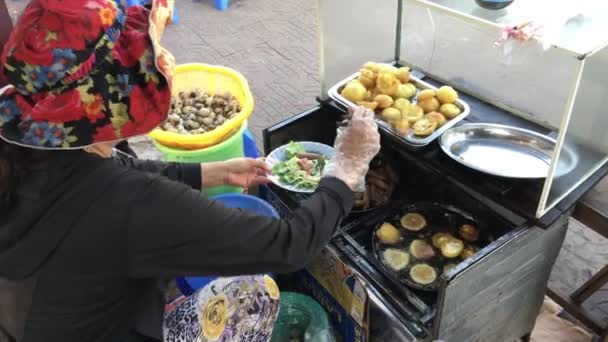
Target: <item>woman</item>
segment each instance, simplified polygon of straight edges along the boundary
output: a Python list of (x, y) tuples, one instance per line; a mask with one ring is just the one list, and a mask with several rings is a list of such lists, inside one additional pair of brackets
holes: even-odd
[[(337, 133), (336, 156), (328, 163), (326, 175), (316, 192), (287, 220), (279, 220), (230, 209), (200, 196), (200, 187), (266, 181), (258, 174), (269, 171), (261, 161), (242, 159), (221, 163), (184, 165), (111, 158), (113, 143), (148, 132), (166, 119), (170, 101), (172, 56), (158, 44), (169, 12), (160, 1), (149, 10), (136, 5), (126, 11), (114, 0), (35, 0), (30, 3), (14, 29), (1, 57), (2, 71), (12, 86), (0, 93), (0, 341), (158, 341), (163, 339), (163, 299), (157, 279), (188, 275), (238, 275), (296, 271), (327, 244), (340, 220), (349, 212), (353, 200), (352, 191), (361, 185), (370, 161), (379, 149), (379, 137), (371, 112), (358, 108), (348, 126)], [(267, 341), (278, 309), (278, 292), (273, 281), (259, 276), (223, 279), (188, 300), (186, 308), (170, 314), (164, 329), (165, 341)]]

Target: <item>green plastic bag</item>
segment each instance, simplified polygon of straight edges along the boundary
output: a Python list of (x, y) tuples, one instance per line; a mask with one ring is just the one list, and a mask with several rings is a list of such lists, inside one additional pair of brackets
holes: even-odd
[(301, 294), (288, 292), (281, 292), (280, 309), (278, 317), (274, 327), (271, 342), (335, 342), (327, 314), (324, 310), (316, 301), (309, 297)]

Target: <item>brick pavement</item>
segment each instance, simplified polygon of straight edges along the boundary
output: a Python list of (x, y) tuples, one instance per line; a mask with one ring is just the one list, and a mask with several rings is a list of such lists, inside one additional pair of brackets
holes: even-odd
[(195, 2), (188, 0), (177, 1), (181, 22), (177, 25), (168, 27), (163, 44), (176, 55), (177, 63), (194, 62), (203, 62), (228, 66), (240, 71), (249, 81), (255, 100), (255, 110), (248, 124), (260, 144), (261, 130), (275, 122), (308, 108), (314, 104), (319, 91), (316, 12), (316, 4), (314, 0), (289, 0), (285, 1), (265, 0), (233, 0), (228, 11), (219, 13), (213, 6), (212, 1)]

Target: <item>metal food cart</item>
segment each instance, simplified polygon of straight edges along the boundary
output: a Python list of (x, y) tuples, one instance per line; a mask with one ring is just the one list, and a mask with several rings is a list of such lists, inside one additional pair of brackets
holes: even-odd
[[(320, 34), (321, 88), (318, 106), (266, 129), (264, 133), (265, 153), (292, 140), (311, 140), (332, 144), (337, 124), (346, 109), (328, 95), (329, 90), (369, 60), (413, 67), (419, 79), (431, 85), (448, 84), (457, 89), (470, 108), (470, 114), (456, 126), (468, 123), (494, 123), (524, 128), (555, 140), (546, 177), (526, 180), (512, 179), (485, 174), (462, 165), (445, 155), (436, 140), (425, 146), (412, 146), (382, 126), (382, 156), (393, 163), (400, 176), (400, 190), (394, 195), (388, 208), (406, 203), (429, 202), (446, 203), (466, 211), (480, 219), (496, 238), (474, 255), (442, 274), (436, 292), (420, 291), (403, 285), (382, 271), (371, 245), (374, 228), (387, 217), (387, 207), (346, 218), (326, 252), (300, 275), (300, 283), (330, 311), (337, 328), (346, 340), (405, 341), (511, 341), (527, 336), (532, 330), (543, 300), (550, 272), (563, 242), (573, 205), (608, 172), (608, 116), (603, 113), (608, 76), (608, 40), (593, 34), (602, 30), (607, 21), (590, 16), (569, 24), (549, 50), (543, 50), (537, 42), (518, 43), (509, 54), (493, 45), (510, 13), (526, 2), (520, 1), (500, 12), (481, 10), (472, 0), (318, 1)], [(271, 186), (263, 195), (285, 216), (307, 197)]]

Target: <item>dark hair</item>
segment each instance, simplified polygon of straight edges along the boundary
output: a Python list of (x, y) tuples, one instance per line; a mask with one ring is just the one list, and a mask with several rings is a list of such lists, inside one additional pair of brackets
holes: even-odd
[(17, 186), (20, 182), (20, 177), (24, 171), (27, 165), (31, 160), (35, 154), (34, 150), (7, 143), (4, 140), (0, 139), (0, 209), (8, 209), (14, 204), (16, 196), (16, 190)]

